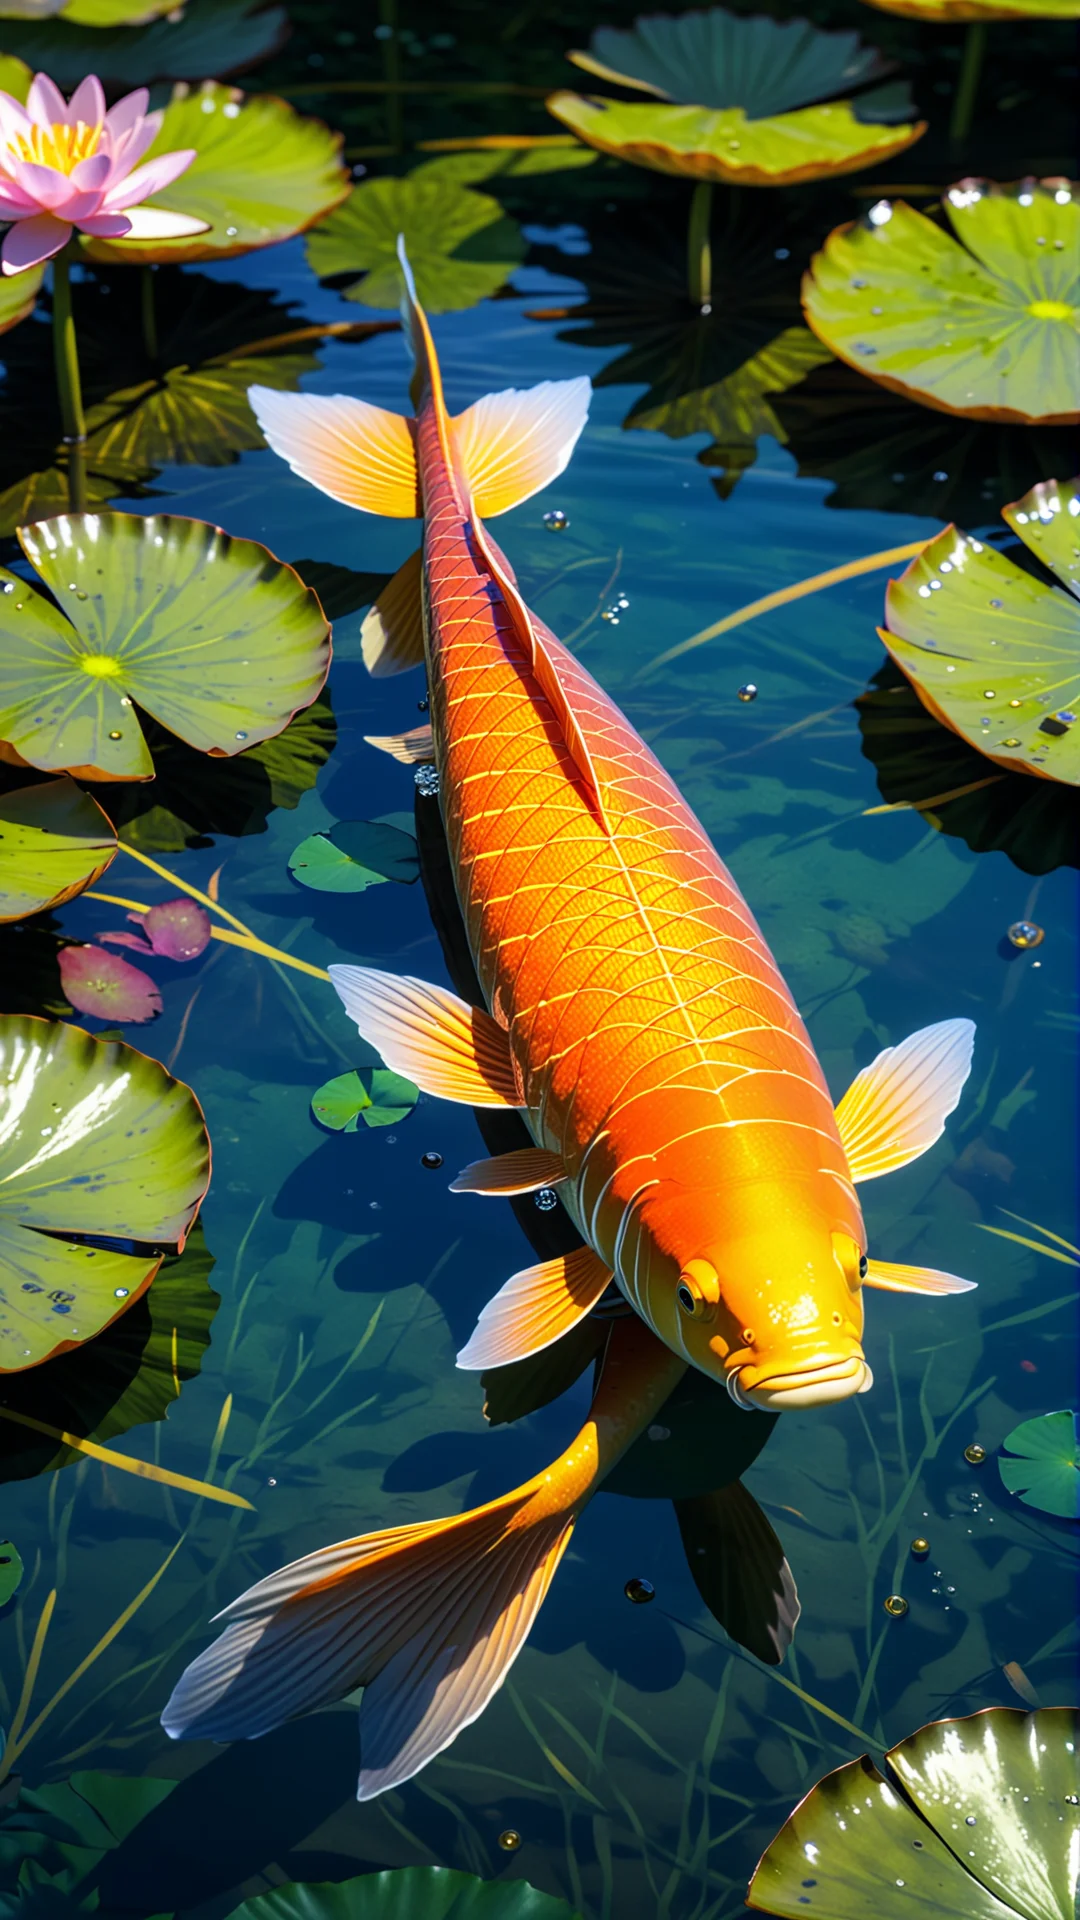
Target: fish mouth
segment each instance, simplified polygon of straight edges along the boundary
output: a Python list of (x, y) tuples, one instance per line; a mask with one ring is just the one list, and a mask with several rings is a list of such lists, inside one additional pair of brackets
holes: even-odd
[(735, 1404), (745, 1410), (779, 1411), (827, 1404), (869, 1391), (873, 1384), (873, 1375), (864, 1358), (858, 1354), (785, 1373), (772, 1374), (752, 1385), (742, 1385), (739, 1378), (750, 1369), (737, 1368), (727, 1379), (728, 1392)]

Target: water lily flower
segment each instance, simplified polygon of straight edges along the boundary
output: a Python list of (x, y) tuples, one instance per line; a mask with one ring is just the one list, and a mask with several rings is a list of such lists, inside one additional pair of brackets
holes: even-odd
[(194, 149), (164, 153), (138, 165), (160, 130), (163, 113), (147, 113), (148, 91), (139, 87), (107, 111), (101, 82), (92, 75), (81, 82), (68, 103), (49, 77), (38, 73), (31, 84), (25, 106), (0, 90), (0, 223), (10, 222), (0, 253), (3, 274), (9, 276), (37, 265), (64, 249), (74, 230), (101, 238), (173, 238), (207, 230), (205, 222), (137, 204), (176, 181), (196, 156)]

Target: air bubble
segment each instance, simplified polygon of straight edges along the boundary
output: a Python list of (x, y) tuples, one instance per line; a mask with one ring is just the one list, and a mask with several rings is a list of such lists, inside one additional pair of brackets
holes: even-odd
[(563, 510), (556, 508), (550, 510), (543, 515), (543, 524), (550, 532), (559, 532), (564, 531), (570, 526), (569, 517)]

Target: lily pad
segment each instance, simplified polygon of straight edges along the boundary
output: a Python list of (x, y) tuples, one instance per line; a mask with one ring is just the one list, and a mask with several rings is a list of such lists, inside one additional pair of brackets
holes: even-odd
[[(151, 1284), (167, 1246), (181, 1247), (209, 1182), (209, 1145), (199, 1106), (190, 1090), (155, 1061), (118, 1042), (96, 1041), (79, 1028), (17, 1016), (0, 1017), (0, 1107), (7, 1110), (0, 1161), (0, 1372), (22, 1371), (97, 1336)], [(116, 1249), (123, 1242), (137, 1243), (131, 1252)]]
[(296, 710), (312, 702), (326, 678), (330, 652), (329, 629), (315, 597), (287, 567), (256, 542), (232, 538), (206, 523), (177, 517), (112, 514), (61, 516), (19, 531), (24, 551), (58, 602), (58, 607), (16, 576), (0, 571), (0, 580), (11, 584), (0, 599), (0, 733), (30, 765), (108, 780), (143, 780), (153, 775), (153, 763), (132, 702), (204, 753), (230, 756), (281, 731)]
[(14, 1916), (49, 1915), (58, 1920), (99, 1908), (99, 1870), (103, 1857), (120, 1846), (136, 1826), (167, 1798), (177, 1783), (155, 1777), (81, 1772), (62, 1782), (35, 1787), (21, 1786), (17, 1802), (0, 1816), (0, 1889), (18, 1899), (6, 1912)]
[(1059, 574), (1069, 592), (1044, 583), (986, 544), (951, 527), (935, 538), (888, 589), (882, 639), (930, 712), (996, 763), (1075, 786), (1080, 785), (1080, 612), (1076, 596), (1080, 547), (1080, 483), (1046, 482), (1006, 511), (1006, 518), (1025, 544)]
[(529, 136), (521, 136), (519, 145), (512, 142), (512, 137), (496, 136), (491, 144), (485, 146), (481, 137), (472, 149), (440, 154), (411, 169), (411, 179), (443, 179), (467, 186), (494, 179), (522, 180), (546, 176), (554, 172), (577, 171), (597, 163), (596, 151), (584, 149), (566, 136), (553, 136), (530, 141)]
[(1031, 1714), (996, 1707), (978, 1715), (930, 1724), (888, 1752), (883, 1773), (866, 1756), (825, 1777), (806, 1797), (765, 1852), (752, 1879), (746, 1903), (757, 1910), (798, 1920), (808, 1912), (828, 1920), (934, 1920), (963, 1915), (965, 1920), (1074, 1920), (1075, 1850), (1079, 1839), (1080, 1717), (1074, 1709), (1041, 1709)]
[[(27, 1415), (60, 1431), (105, 1445), (137, 1426), (164, 1420), (186, 1381), (197, 1376), (210, 1343), (211, 1326), (221, 1298), (208, 1282), (215, 1260), (207, 1247), (200, 1221), (195, 1221), (181, 1254), (167, 1255), (151, 1287), (109, 1327), (75, 1351), (53, 1357), (46, 1369), (5, 1377), (3, 1407)], [(85, 1454), (21, 1424), (0, 1418), (0, 1481), (23, 1479), (85, 1460)]]
[(1059, 1411), (1029, 1419), (1012, 1430), (1001, 1444), (1010, 1451), (997, 1459), (1003, 1484), (1025, 1504), (1039, 1511), (1075, 1520), (1080, 1518), (1080, 1417), (1073, 1411)]
[(7, 49), (34, 70), (45, 70), (64, 91), (71, 91), (90, 70), (116, 91), (156, 81), (196, 81), (244, 70), (271, 55), (282, 43), (288, 31), (285, 9), (276, 5), (262, 6), (259, 0), (188, 0), (182, 10), (168, 6), (172, 18), (159, 16), (140, 28), (75, 25), (70, 11), (58, 18), (6, 20), (2, 38)]
[(933, 23), (987, 22), (1017, 19), (1075, 19), (1080, 17), (1080, 0), (866, 0), (883, 11)]
[(372, 1068), (337, 1076), (322, 1085), (312, 1097), (311, 1107), (314, 1117), (320, 1124), (333, 1131), (356, 1133), (360, 1119), (370, 1128), (395, 1124), (407, 1118), (416, 1104), (419, 1094), (417, 1087), (407, 1079), (385, 1068)]
[(340, 163), (341, 138), (318, 120), (298, 115), (287, 103), (268, 94), (246, 96), (237, 89), (206, 80), (195, 92), (179, 84), (164, 112), (162, 126), (145, 159), (176, 149), (194, 148), (197, 156), (183, 176), (162, 194), (144, 202), (208, 222), (211, 230), (191, 239), (170, 241), (121, 241), (84, 239), (83, 246), (93, 260), (122, 263), (185, 262), (232, 257), (291, 238), (322, 218), (346, 196), (350, 182)]
[(24, 1572), (24, 1564), (18, 1550), (10, 1540), (0, 1540), (0, 1606), (6, 1605), (16, 1592), (21, 1584)]
[(673, 101), (722, 110), (737, 106), (751, 119), (760, 120), (858, 88), (888, 72), (890, 65), (876, 49), (863, 46), (857, 31), (826, 32), (802, 20), (779, 21), (764, 15), (744, 17), (716, 7), (675, 16), (659, 13), (639, 18), (630, 29), (599, 27), (593, 33), (588, 51), (573, 50), (568, 56), (575, 65), (598, 76)]
[(76, 1011), (116, 1025), (143, 1024), (155, 1019), (162, 1009), (161, 995), (153, 979), (140, 969), (95, 945), (72, 944), (62, 948), (58, 956), (61, 980), (65, 993)]
[(410, 885), (419, 875), (419, 861), (415, 837), (392, 821), (339, 822), (332, 829), (308, 836), (289, 856), (289, 870), (299, 883), (316, 891), (338, 893), (357, 893), (388, 880)]
[(180, 896), (141, 912), (128, 913), (128, 919), (141, 927), (141, 935), (118, 931), (99, 934), (97, 939), (115, 945), (125, 945), (145, 954), (152, 953), (183, 963), (200, 956), (209, 944), (212, 934), (210, 915), (190, 897)]
[(15, 275), (3, 277), (0, 281), (0, 334), (7, 332), (30, 314), (35, 307), (44, 276), (44, 267), (35, 267)]
[(0, 921), (7, 921), (63, 904), (94, 884), (108, 868), (116, 852), (116, 833), (103, 810), (68, 778), (25, 786), (0, 796)]
[(463, 310), (498, 291), (525, 256), (526, 248), (519, 229), (496, 200), (449, 179), (425, 177), (423, 171), (401, 179), (383, 178), (355, 186), (346, 202), (312, 233), (306, 244), (308, 264), (319, 277), (364, 274), (343, 290), (346, 298), (376, 308), (397, 308), (404, 289), (396, 249), (399, 234), (404, 237), (421, 302), (430, 313)]
[(438, 1920), (581, 1920), (564, 1901), (535, 1889), (523, 1881), (484, 1881), (469, 1874), (437, 1867), (412, 1867), (369, 1874), (338, 1884), (287, 1884), (249, 1899), (234, 1911), (229, 1920), (362, 1920)]
[(832, 351), (871, 378), (945, 412), (997, 421), (1067, 424), (1080, 419), (1080, 206), (1068, 183), (1024, 181), (1006, 188), (977, 180), (950, 187), (943, 202), (955, 234), (903, 203), (879, 202), (857, 223), (834, 230), (804, 280), (804, 307), (809, 324)]

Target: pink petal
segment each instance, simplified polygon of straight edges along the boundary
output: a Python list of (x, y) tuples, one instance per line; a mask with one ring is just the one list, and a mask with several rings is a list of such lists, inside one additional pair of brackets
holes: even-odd
[(141, 970), (99, 947), (85, 945), (60, 948), (58, 959), (62, 985), (67, 998), (78, 1011), (111, 1021), (139, 1024), (153, 1019), (162, 1009), (161, 996), (154, 982)]
[(132, 223), (125, 213), (99, 213), (81, 217), (78, 222), (79, 230), (94, 237), (105, 238), (125, 238), (131, 233)]
[(44, 74), (37, 74), (29, 89), (26, 105), (30, 119), (44, 126), (68, 123), (68, 108), (63, 96), (53, 82)]
[(43, 211), (58, 211), (72, 193), (69, 176), (58, 169), (42, 163), (9, 158), (9, 170), (11, 179), (29, 198), (36, 207)]
[(73, 94), (68, 106), (68, 122), (73, 125), (80, 121), (91, 127), (101, 127), (105, 118), (105, 96), (99, 79), (92, 75), (83, 79)]
[(178, 150), (158, 156), (137, 169), (123, 181), (108, 189), (103, 202), (103, 210), (112, 211), (133, 205), (168, 186), (182, 174), (196, 157), (196, 150)]
[(81, 192), (101, 192), (109, 181), (113, 168), (113, 161), (107, 152), (99, 152), (78, 162), (72, 169), (69, 177), (72, 185)]
[(28, 132), (32, 123), (23, 105), (5, 91), (0, 90), (0, 143), (7, 143), (13, 134)]
[(99, 933), (96, 937), (99, 942), (129, 947), (134, 949), (144, 955), (151, 954), (154, 950), (150, 942), (138, 935), (119, 930)]
[(37, 210), (37, 202), (14, 183), (0, 176), (0, 218), (19, 217)]
[[(144, 87), (134, 90), (116, 103), (105, 115), (105, 125), (115, 140), (133, 128), (139, 120), (145, 116), (149, 98), (148, 90)], [(150, 117), (160, 125), (163, 115), (158, 113)]]
[(180, 898), (149, 908), (143, 917), (143, 924), (155, 952), (177, 961), (184, 961), (196, 958), (205, 950), (211, 939), (211, 920), (205, 910), (189, 899)]
[(0, 262), (4, 276), (10, 276), (41, 263), (61, 250), (69, 238), (72, 230), (71, 226), (46, 212), (17, 222), (7, 231), (0, 249)]
[(81, 227), (84, 220), (98, 215), (101, 197), (98, 191), (71, 194), (61, 209), (52, 210), (73, 225)]
[(121, 173), (125, 176), (133, 170), (158, 135), (164, 114), (158, 113), (149, 116), (111, 142), (115, 178), (119, 179)]

